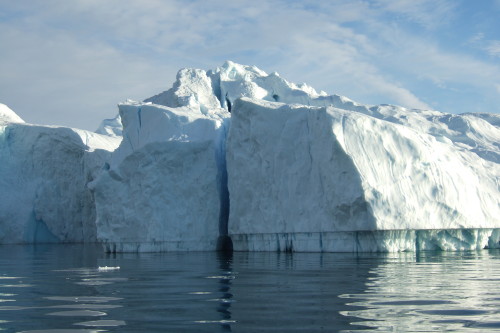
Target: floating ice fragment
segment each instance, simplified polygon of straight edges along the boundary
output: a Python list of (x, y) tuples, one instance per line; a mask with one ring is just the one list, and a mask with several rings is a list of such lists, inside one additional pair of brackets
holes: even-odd
[(98, 269), (98, 271), (109, 271), (118, 270), (121, 268), (118, 266), (99, 266)]
[(126, 322), (122, 320), (98, 320), (94, 321), (90, 321), (73, 324), (76, 325), (86, 326), (101, 327), (106, 327), (119, 326), (126, 325)]
[(48, 313), (48, 315), (57, 316), (85, 316), (83, 317), (92, 316), (103, 316), (107, 315), (106, 313), (101, 311), (87, 310), (72, 310), (70, 311), (63, 311)]

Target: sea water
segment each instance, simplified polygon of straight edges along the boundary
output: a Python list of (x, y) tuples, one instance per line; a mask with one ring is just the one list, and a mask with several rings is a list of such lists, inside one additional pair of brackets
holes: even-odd
[(146, 254), (105, 254), (100, 247), (77, 245), (37, 245), (33, 246), (0, 246), (0, 332), (330, 332), (443, 332), (485, 332), (500, 331), (500, 250), (488, 250), (465, 252), (436, 252), (368, 254), (302, 253), (261, 253), (237, 252), (231, 255), (210, 252)]

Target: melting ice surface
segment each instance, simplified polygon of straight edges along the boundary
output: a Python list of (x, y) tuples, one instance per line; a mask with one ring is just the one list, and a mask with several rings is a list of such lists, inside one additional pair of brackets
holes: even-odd
[(188, 251), (217, 249), (218, 240), (230, 235), (235, 250), (254, 251), (355, 252), (374, 251), (465, 250), (500, 247), (500, 116), (496, 114), (449, 114), (428, 110), (413, 110), (391, 105), (361, 105), (345, 97), (318, 92), (306, 85), (290, 83), (276, 73), (268, 74), (255, 67), (227, 62), (216, 70), (181, 69), (171, 89), (140, 102), (128, 101), (119, 105), (119, 116), (103, 122), (96, 133), (67, 128), (28, 125), (3, 104), (0, 111), (0, 171), (0, 243), (64, 241), (102, 242), (108, 252)]
[[(0, 331), (33, 333), (64, 332), (339, 332), (443, 332), (500, 332), (500, 254), (498, 249), (466, 252), (376, 253), (371, 254), (243, 252), (226, 255), (214, 252), (175, 252), (159, 254), (104, 254), (100, 248), (78, 245), (61, 245), (11, 246), (3, 245), (0, 254)], [(117, 270), (100, 271), (98, 267), (121, 267)]]

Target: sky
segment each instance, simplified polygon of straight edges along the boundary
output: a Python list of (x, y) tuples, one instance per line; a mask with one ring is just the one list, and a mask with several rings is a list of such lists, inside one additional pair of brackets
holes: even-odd
[(0, 0), (0, 103), (6, 104), (28, 123), (59, 125), (95, 130), (103, 119), (114, 117), (118, 111), (117, 104), (128, 99), (142, 100), (170, 88), (179, 69), (189, 67), (213, 70), (228, 60), (247, 65), (254, 65), (269, 73), (277, 72), (288, 81), (307, 84), (319, 91), (342, 95), (363, 104), (394, 104), (411, 108), (432, 109), (450, 113), (481, 112), (500, 113), (500, 0), (334, 0), (330, 1), (256, 0), (249, 1), (189, 0)]

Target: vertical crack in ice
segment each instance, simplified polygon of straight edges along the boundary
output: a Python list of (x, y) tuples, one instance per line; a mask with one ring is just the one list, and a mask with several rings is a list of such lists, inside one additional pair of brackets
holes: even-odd
[(226, 96), (225, 96), (227, 108), (229, 113), (231, 113), (232, 106), (231, 102), (228, 97), (228, 95), (226, 92)]
[(305, 121), (307, 133), (307, 147), (309, 159), (311, 167), (312, 169), (313, 163), (313, 158), (311, 150), (312, 148), (311, 132), (309, 122), (309, 118), (311, 115), (312, 117), (312, 113), (310, 111), (309, 113), (309, 117), (308, 116)]
[(138, 112), (137, 110), (138, 118), (139, 128), (142, 128), (142, 108), (140, 107), (138, 107)]
[(228, 129), (231, 120), (226, 118), (221, 127), (216, 148), (216, 157), (218, 173), (217, 177), (220, 201), (219, 220), (219, 236), (217, 244), (217, 250), (227, 252), (231, 252), (233, 247), (231, 239), (228, 234), (228, 227), (230, 204), (228, 185), (228, 179), (226, 159), (226, 141)]

